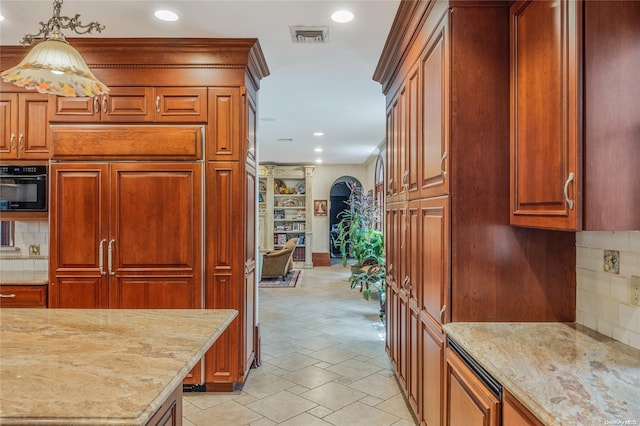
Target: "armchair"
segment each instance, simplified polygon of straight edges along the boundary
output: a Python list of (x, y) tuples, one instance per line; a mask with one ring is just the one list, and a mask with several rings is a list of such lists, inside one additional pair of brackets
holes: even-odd
[(263, 254), (262, 271), (261, 278), (267, 278), (286, 277), (286, 276), (293, 266), (293, 253), (297, 245), (297, 238), (290, 238), (282, 248)]

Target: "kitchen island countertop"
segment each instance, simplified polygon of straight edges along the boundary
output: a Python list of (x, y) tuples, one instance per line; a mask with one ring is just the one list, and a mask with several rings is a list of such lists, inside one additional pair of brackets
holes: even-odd
[(630, 347), (578, 324), (569, 323), (451, 323), (444, 326), (447, 335), (462, 346), (465, 350), (544, 424), (554, 425), (640, 424), (640, 350)]
[(1, 309), (0, 314), (0, 424), (87, 425), (141, 425), (146, 423), (174, 391), (180, 387), (184, 378), (237, 315), (235, 310), (199, 310), (194, 309), (166, 310), (142, 309), (138, 310), (24, 309)]

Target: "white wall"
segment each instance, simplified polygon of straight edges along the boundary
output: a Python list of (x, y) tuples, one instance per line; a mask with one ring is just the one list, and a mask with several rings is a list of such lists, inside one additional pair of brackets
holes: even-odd
[[(359, 180), (362, 184), (365, 190), (373, 189), (373, 171), (369, 177), (369, 171), (366, 163), (364, 164), (326, 165), (316, 165), (313, 173), (312, 200), (330, 200), (330, 191), (333, 183), (339, 178), (346, 176), (351, 176)], [(330, 247), (329, 232), (330, 228), (328, 216), (314, 216), (312, 224), (312, 253), (326, 253), (330, 251)]]
[[(630, 305), (629, 279), (632, 275), (640, 276), (640, 231), (628, 232), (576, 232), (576, 260), (577, 274), (576, 321), (588, 327), (640, 350), (640, 307)], [(619, 273), (615, 274), (603, 271), (604, 249), (620, 251)]]

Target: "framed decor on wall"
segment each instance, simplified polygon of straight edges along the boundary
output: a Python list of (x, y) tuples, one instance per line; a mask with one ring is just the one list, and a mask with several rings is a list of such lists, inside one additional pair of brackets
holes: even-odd
[(314, 216), (327, 216), (327, 200), (314, 200)]

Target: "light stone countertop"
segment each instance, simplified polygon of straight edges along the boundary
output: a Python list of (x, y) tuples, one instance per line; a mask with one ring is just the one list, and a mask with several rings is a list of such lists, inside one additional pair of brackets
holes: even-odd
[(555, 323), (448, 323), (444, 328), (449, 337), (458, 343), (480, 364), (540, 420), (547, 425), (577, 425), (640, 424), (640, 351), (577, 324)]
[(237, 315), (236, 310), (160, 310), (142, 309), (138, 310), (24, 309), (0, 309), (0, 424), (34, 424), (59, 425), (140, 425), (146, 422), (177, 387)]
[(42, 284), (40, 285), (48, 284), (49, 279), (47, 271), (36, 271), (26, 270), (12, 271), (0, 270), (0, 285), (35, 285)]

